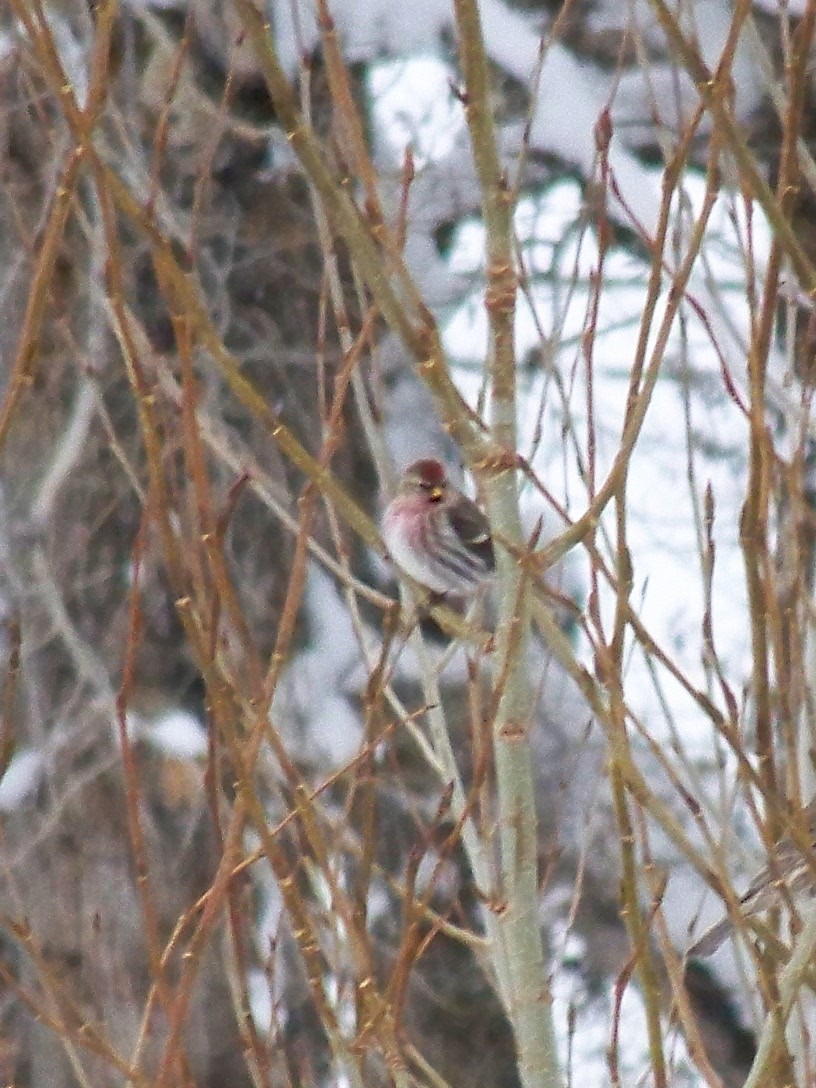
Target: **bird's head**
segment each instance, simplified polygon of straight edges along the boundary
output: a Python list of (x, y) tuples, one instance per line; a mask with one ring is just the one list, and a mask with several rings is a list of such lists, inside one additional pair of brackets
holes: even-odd
[(414, 462), (407, 468), (400, 481), (399, 490), (402, 495), (407, 495), (421, 497), (430, 503), (439, 503), (445, 500), (449, 493), (449, 485), (444, 466), (439, 460), (431, 458), (424, 458)]

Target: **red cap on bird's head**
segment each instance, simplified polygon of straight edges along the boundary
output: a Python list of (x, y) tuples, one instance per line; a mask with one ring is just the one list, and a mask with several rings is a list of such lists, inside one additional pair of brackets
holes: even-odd
[(412, 463), (404, 474), (421, 483), (435, 487), (444, 486), (447, 482), (447, 476), (444, 466), (439, 460), (432, 458), (423, 458)]

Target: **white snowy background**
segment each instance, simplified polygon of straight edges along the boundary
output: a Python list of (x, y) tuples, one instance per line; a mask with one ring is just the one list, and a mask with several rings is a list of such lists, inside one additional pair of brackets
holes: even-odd
[[(751, 665), (743, 564), (737, 535), (746, 482), (746, 420), (722, 378), (724, 365), (735, 388), (745, 391), (743, 346), (748, 322), (743, 254), (750, 247), (760, 267), (770, 238), (761, 212), (724, 191), (711, 218), (704, 253), (707, 275), (697, 274), (689, 288), (711, 320), (706, 327), (688, 305), (676, 325), (631, 467), (628, 492), (629, 543), (634, 565), (633, 601), (645, 625), (696, 686), (709, 689), (702, 653), (703, 594), (700, 530), (705, 489), (714, 495), (716, 557), (712, 602), (717, 650), (726, 679), (738, 695), (744, 691)], [(582, 186), (573, 178), (559, 178), (520, 200), (514, 225), (532, 287), (529, 300), (520, 295), (517, 320), (520, 449), (569, 516), (580, 516), (590, 499), (580, 465), (588, 450), (587, 366), (581, 351), (591, 302), (590, 277), (598, 270), (598, 240), (582, 216)], [(427, 54), (374, 64), (369, 73), (380, 169), (397, 173), (406, 145), (411, 144), (420, 172), (413, 239), (407, 244), (417, 278), (433, 303), (461, 391), (475, 407), (482, 395), (487, 321), (483, 306), (483, 228), (475, 214), (459, 221), (441, 267), (427, 239), (434, 217), (424, 218), (421, 174), (454, 157), (464, 145), (464, 112), (450, 89), (456, 74), (440, 59)], [(602, 481), (618, 448), (626, 395), (646, 294), (649, 263), (621, 246), (606, 254), (593, 349), (593, 413), (598, 481)], [(359, 728), (346, 697), (363, 679), (354, 664), (353, 633), (336, 594), (334, 619), (327, 619), (326, 602), (333, 598), (325, 585), (313, 593), (318, 602), (308, 658), (292, 667), (310, 693), (300, 705), (312, 721), (315, 740), (325, 736), (325, 721), (347, 722), (349, 734), (332, 728), (333, 757), (347, 759), (359, 742)], [(629, 704), (653, 739), (705, 765), (714, 755), (711, 725), (677, 683), (635, 648), (629, 656), (625, 687)], [(570, 965), (566, 943), (564, 961), (554, 976), (555, 1012), (566, 1062), (568, 1009), (578, 1012), (570, 1052), (572, 1072), (586, 1088), (607, 1084), (612, 994), (589, 994)], [(570, 123), (556, 130), (559, 152), (588, 172), (593, 155), (591, 117), (596, 117), (608, 89), (583, 72), (579, 82), (545, 69), (543, 102), (570, 93)], [(621, 1012), (620, 1072), (634, 1085), (648, 1067), (644, 1017), (636, 989), (628, 987)], [(661, 179), (659, 170), (642, 168), (621, 146), (612, 169), (620, 169), (628, 202), (648, 232), (654, 224)], [(423, 451), (424, 438), (395, 411), (386, 435), (398, 467)], [(674, 207), (675, 220), (688, 231), (701, 205), (705, 179), (690, 170), (683, 179)], [(678, 1039), (673, 1052), (673, 1084), (701, 1084)], [(685, 911), (674, 912), (678, 939), (703, 898), (699, 888)], [(602, 611), (608, 618), (614, 606), (613, 590), (600, 583)], [(536, 495), (523, 495), (531, 524), (541, 507)], [(503, 58), (512, 50), (510, 33), (503, 40)], [(633, 109), (634, 88), (628, 87), (626, 109)], [(713, 317), (707, 303), (717, 295)], [(685, 883), (678, 898), (689, 899)]]
[[(683, 330), (676, 322), (662, 377), (658, 382), (631, 465), (628, 491), (628, 530), (634, 570), (633, 601), (644, 624), (695, 685), (707, 689), (702, 650), (703, 593), (699, 533), (705, 488), (711, 487), (715, 502), (714, 539), (717, 553), (712, 602), (718, 653), (733, 691), (742, 692), (750, 670), (750, 638), (738, 527), (746, 480), (746, 420), (725, 389), (718, 352), (693, 310), (685, 307)], [(587, 371), (581, 347), (591, 305), (590, 276), (598, 270), (597, 236), (582, 221), (583, 190), (575, 179), (561, 179), (519, 201), (514, 224), (532, 286), (530, 303), (520, 295), (516, 325), (518, 358), (533, 365), (520, 367), (519, 446), (548, 488), (573, 519), (585, 510), (590, 500), (578, 457), (585, 463), (588, 446)], [(648, 262), (619, 247), (606, 255), (593, 350), (593, 413), (598, 483), (603, 481), (617, 451), (649, 272)], [(452, 131), (465, 122), (447, 87), (452, 73), (425, 57), (418, 61), (383, 64), (371, 74), (380, 134), (391, 143), (396, 167), (408, 140), (420, 148), (420, 161), (446, 154)], [(480, 274), (484, 251), (484, 230), (475, 217), (457, 229), (449, 255), (451, 272), (477, 281), (468, 296), (438, 313), (459, 388), (475, 408), (484, 392), (481, 362), (486, 355), (487, 325)], [(667, 745), (678, 742), (692, 758), (712, 756), (711, 725), (677, 683), (635, 649), (630, 655), (625, 681), (628, 703), (656, 740)], [(612, 997), (585, 994), (579, 977), (566, 968), (555, 973), (555, 1015), (561, 1030), (562, 1058), (567, 1059), (567, 1008), (577, 1008), (577, 1027), (571, 1054), (573, 1073), (588, 1088), (607, 1084)], [(745, 216), (732, 194), (723, 194), (712, 217), (706, 251), (733, 323), (744, 330), (748, 320), (743, 253)], [(636, 990), (628, 987), (621, 1013), (621, 1074), (635, 1082), (648, 1066), (645, 1021)], [(682, 181), (682, 195), (692, 218), (701, 203), (705, 179), (691, 172)], [(700, 1084), (679, 1040), (674, 1056), (674, 1084)], [(768, 248), (768, 233), (760, 211), (752, 209), (753, 249), (759, 260)], [(659, 171), (643, 171), (646, 207), (660, 188)], [(616, 603), (612, 588), (600, 582), (602, 613), (610, 620)], [(566, 403), (547, 369), (556, 367), (568, 396)], [(693, 487), (686, 474), (690, 460), (695, 465)], [(607, 511), (606, 527), (614, 533), (612, 514)], [(701, 452), (708, 438), (712, 455)], [(569, 421), (572, 439), (563, 438)]]
[[(701, 533), (705, 491), (710, 490), (715, 508), (711, 535), (716, 551), (711, 600), (716, 650), (725, 680), (741, 702), (746, 694), (751, 662), (744, 566), (738, 535), (747, 477), (746, 402), (745, 348), (749, 321), (745, 253), (751, 252), (760, 281), (771, 238), (762, 211), (725, 189), (717, 201), (688, 292), (700, 309), (685, 304), (677, 321), (631, 465), (627, 492), (628, 540), (634, 567), (633, 603), (646, 627), (696, 687), (715, 695), (703, 655), (704, 584)], [(532, 285), (529, 297), (518, 296), (519, 448), (571, 518), (581, 515), (590, 500), (583, 471), (589, 444), (588, 366), (581, 350), (592, 301), (590, 277), (598, 271), (598, 238), (582, 217), (582, 188), (574, 178), (560, 178), (518, 202), (515, 225), (524, 265)], [(645, 303), (649, 263), (619, 247), (606, 254), (592, 350), (592, 417), (598, 482), (603, 480), (618, 449), (630, 373)], [(396, 169), (409, 142), (422, 166), (447, 158), (463, 135), (464, 114), (449, 88), (455, 75), (440, 61), (425, 57), (379, 64), (370, 73), (381, 159)], [(444, 295), (437, 311), (459, 388), (475, 408), (484, 395), (482, 363), (486, 353), (487, 323), (482, 298), (484, 231), (475, 215), (458, 224), (448, 256), (447, 274), (474, 285), (452, 304)], [(625, 681), (628, 703), (653, 739), (704, 769), (716, 763), (711, 723), (674, 679), (636, 648), (630, 653)], [(584, 1085), (608, 1084), (609, 996), (589, 998), (566, 966), (555, 974), (556, 1013), (566, 1054), (567, 1006), (572, 1001), (580, 1008), (572, 1053), (573, 1070)], [(580, 80), (562, 80), (545, 66), (540, 97), (557, 101), (570, 92), (569, 126), (533, 125), (533, 141), (544, 131), (558, 152), (584, 169), (592, 156), (592, 129), (585, 118), (596, 115), (609, 90), (584, 67)], [(620, 147), (611, 165), (641, 226), (651, 233), (662, 174), (640, 166)], [(648, 1065), (642, 1010), (631, 987), (622, 1010), (622, 1072), (634, 1082)], [(674, 75), (667, 68), (628, 76), (611, 104), (612, 115), (621, 126), (644, 113), (635, 83), (647, 81), (659, 101)], [(691, 169), (683, 177), (673, 204), (674, 223), (687, 238), (702, 205), (705, 178)], [(714, 64), (731, 16), (726, 6), (712, 3), (694, 5), (707, 61)], [(796, 415), (787, 360), (772, 353), (770, 364), (772, 402), (790, 428)], [(739, 49), (735, 69), (737, 110), (748, 114), (758, 101), (757, 73), (747, 47)], [(679, 938), (703, 899), (682, 879), (666, 902)], [(698, 1083), (678, 1042), (673, 1083)], [(717, 796), (724, 778), (712, 777), (709, 801), (721, 817), (731, 799)], [(600, 581), (602, 614), (609, 619), (616, 603), (612, 589)], [(398, 434), (392, 444), (395, 460), (404, 462), (419, 452), (412, 441), (403, 452)], [(723, 976), (735, 981), (728, 950), (720, 956)], [(432, 289), (443, 278), (420, 268)], [(688, 85), (685, 116), (696, 96)], [(659, 325), (665, 292), (651, 329)], [(746, 871), (754, 864), (749, 850)]]

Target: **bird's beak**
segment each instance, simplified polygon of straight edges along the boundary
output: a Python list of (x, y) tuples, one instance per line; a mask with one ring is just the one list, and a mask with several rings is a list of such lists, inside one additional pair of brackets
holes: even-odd
[(440, 501), (443, 497), (443, 489), (439, 487), (434, 487), (430, 492), (430, 497), (432, 501)]

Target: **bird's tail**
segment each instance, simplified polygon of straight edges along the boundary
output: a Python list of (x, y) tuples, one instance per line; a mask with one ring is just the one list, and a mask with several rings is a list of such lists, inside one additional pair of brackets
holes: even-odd
[(706, 931), (688, 950), (686, 954), (688, 958), (704, 958), (714, 953), (733, 930), (733, 921), (727, 916)]

